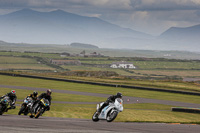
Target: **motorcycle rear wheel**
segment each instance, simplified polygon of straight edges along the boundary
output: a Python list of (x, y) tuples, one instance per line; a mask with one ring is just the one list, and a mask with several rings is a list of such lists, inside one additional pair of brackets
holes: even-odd
[(99, 120), (97, 112), (95, 112), (92, 117), (92, 120), (95, 122), (99, 121)]

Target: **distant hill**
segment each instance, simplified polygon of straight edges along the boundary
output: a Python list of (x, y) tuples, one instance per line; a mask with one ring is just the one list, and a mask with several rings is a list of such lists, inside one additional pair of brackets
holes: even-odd
[(189, 42), (195, 44), (199, 44), (200, 40), (200, 24), (198, 25), (193, 26), (184, 28), (175, 27), (172, 27), (166, 31), (161, 34), (160, 37), (160, 38), (168, 40), (176, 41), (183, 42), (181, 43), (187, 42), (187, 43)]
[(167, 30), (160, 35), (157, 39), (158, 40), (163, 43), (164, 42), (170, 49), (170, 47), (175, 50), (196, 51), (200, 51), (200, 25), (196, 25), (194, 26), (182, 28), (178, 27), (172, 27)]
[(24, 9), (8, 14), (4, 15), (0, 15), (0, 40), (11, 42), (37, 43), (54, 44), (67, 44), (75, 42), (78, 42), (90, 44), (97, 44), (102, 47), (117, 47), (118, 41), (116, 41), (116, 38), (126, 37), (137, 38), (152, 38), (152, 36), (141, 32), (135, 31), (131, 29), (121, 27), (110, 23), (95, 17), (90, 17), (82, 16), (60, 10), (49, 12), (40, 12), (29, 9)]
[(152, 50), (179, 50), (196, 51), (200, 51), (200, 44), (199, 46), (200, 38), (200, 25), (184, 28), (173, 27), (164, 32), (159, 36), (155, 37), (150, 35), (127, 28), (123, 28), (117, 25), (110, 23), (98, 18), (94, 17), (90, 17), (82, 16), (60, 10), (57, 10), (49, 12), (40, 12), (29, 9), (25, 9), (4, 15), (0, 15), (0, 40), (8, 42), (26, 44), (26, 43), (33, 44), (69, 44), (75, 42), (86, 44), (94, 44), (101, 48), (113, 48), (134, 49), (141, 50), (139, 49)]
[(0, 44), (8, 44), (5, 42), (0, 40)]
[(82, 48), (91, 48), (95, 49), (100, 48), (94, 45), (89, 44), (77, 43), (71, 43), (70, 45), (71, 47)]

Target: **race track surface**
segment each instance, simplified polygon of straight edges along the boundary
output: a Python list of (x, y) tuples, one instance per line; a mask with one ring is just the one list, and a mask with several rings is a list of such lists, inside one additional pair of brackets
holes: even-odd
[(36, 133), (34, 132), (41, 133), (199, 133), (200, 129), (200, 125), (192, 125), (180, 124), (150, 123), (131, 123), (113, 122), (109, 123), (105, 121), (93, 122), (92, 120), (82, 119), (61, 118), (45, 117), (41, 117), (37, 119), (33, 118), (29, 118), (28, 116), (6, 115), (7, 114), (0, 116), (0, 133)]

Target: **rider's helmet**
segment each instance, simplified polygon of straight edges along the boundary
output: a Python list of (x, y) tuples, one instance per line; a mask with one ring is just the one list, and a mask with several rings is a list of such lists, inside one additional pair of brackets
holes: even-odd
[(11, 95), (15, 95), (16, 93), (15, 89), (14, 91), (13, 89), (11, 92)]
[(52, 92), (49, 88), (47, 91), (47, 95), (49, 95), (50, 96)]
[(116, 94), (117, 98), (122, 98), (122, 94), (119, 92)]
[(33, 95), (35, 98), (38, 94), (38, 92), (36, 91), (35, 92), (34, 90)]

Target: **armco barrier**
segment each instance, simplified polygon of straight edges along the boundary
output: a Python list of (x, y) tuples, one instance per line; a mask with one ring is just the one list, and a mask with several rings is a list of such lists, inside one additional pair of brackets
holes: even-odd
[(172, 111), (181, 112), (195, 113), (200, 113), (200, 108), (193, 108), (179, 107), (172, 107), (171, 109)]
[(181, 94), (196, 95), (200, 96), (200, 93), (194, 92), (179, 91), (173, 90), (161, 89), (157, 88), (141, 87), (137, 86), (121, 85), (116, 84), (100, 83), (95, 82), (83, 81), (76, 80), (64, 79), (57, 78), (43, 77), (39, 76), (27, 75), (20, 74), (6, 73), (0, 72), (0, 75), (15, 76), (21, 77), (34, 78), (40, 79), (51, 80), (62, 81), (69, 82), (80, 83), (87, 84), (98, 85), (102, 86), (117, 87), (127, 88), (134, 89), (144, 90), (157, 91), (164, 92), (177, 93)]

